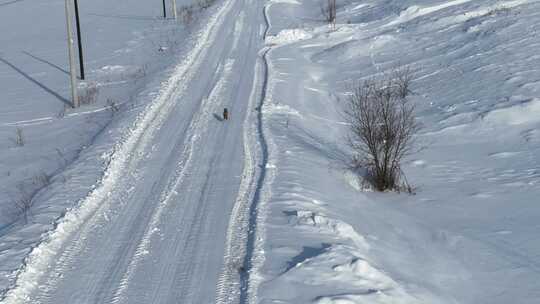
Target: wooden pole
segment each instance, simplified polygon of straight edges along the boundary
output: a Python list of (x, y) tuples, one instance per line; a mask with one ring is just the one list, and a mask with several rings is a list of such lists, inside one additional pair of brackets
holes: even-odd
[(79, 107), (79, 102), (77, 90), (77, 86), (76, 71), (74, 53), (72, 31), (72, 23), (71, 25), (72, 19), (71, 12), (69, 2), (69, 0), (65, 0), (66, 19), (67, 25), (67, 32), (68, 50), (70, 69), (71, 92), (72, 94), (72, 103), (73, 107)]
[(172, 0), (172, 6), (174, 19), (177, 19), (177, 9), (176, 0)]

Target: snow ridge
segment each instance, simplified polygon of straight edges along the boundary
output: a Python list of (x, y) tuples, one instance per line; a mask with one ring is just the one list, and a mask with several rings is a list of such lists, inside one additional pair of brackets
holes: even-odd
[[(248, 223), (248, 217), (249, 203), (253, 201), (253, 190), (256, 186), (255, 182), (257, 174), (257, 169), (255, 165), (258, 161), (256, 156), (253, 152), (254, 140), (253, 136), (255, 127), (253, 121), (252, 112), (249, 110), (243, 124), (243, 136), (245, 160), (238, 196), (232, 211), (227, 231), (224, 259), (223, 268), (218, 280), (216, 300), (217, 304), (233, 303), (237, 302), (240, 294), (239, 273), (245, 251), (246, 237), (249, 228)], [(254, 85), (249, 101), (248, 108), (252, 108), (254, 102), (257, 98), (259, 78), (259, 73), (255, 73)], [(259, 63), (256, 64), (255, 71), (259, 70)]]
[(259, 236), (259, 228), (257, 224), (261, 222), (259, 216), (260, 212), (260, 192), (264, 181), (267, 158), (267, 151), (265, 139), (262, 130), (262, 107), (266, 98), (268, 72), (266, 68), (265, 55), (269, 49), (265, 48), (260, 52), (260, 57), (255, 66), (255, 77), (248, 107), (254, 108), (256, 99), (258, 103), (256, 106), (257, 116), (253, 117), (253, 112), (249, 111), (244, 121), (243, 133), (245, 160), (238, 198), (233, 208), (227, 233), (223, 270), (218, 281), (216, 303), (220, 304), (229, 303), (248, 303), (248, 292), (254, 294), (256, 290), (251, 283), (251, 278), (256, 270), (253, 265), (254, 238)]
[[(262, 65), (264, 69), (260, 101), (257, 111), (257, 131), (259, 151), (261, 158), (259, 164), (260, 171), (254, 191), (252, 201), (249, 212), (249, 228), (246, 245), (246, 251), (243, 264), (243, 271), (241, 273), (241, 284), (240, 303), (257, 303), (257, 296), (259, 284), (262, 280), (260, 272), (265, 260), (264, 248), (266, 212), (266, 203), (270, 196), (270, 189), (266, 185), (272, 183), (274, 176), (273, 172), (268, 172), (269, 151), (269, 147), (272, 143), (266, 138), (264, 130), (264, 125), (263, 109), (268, 98), (269, 66), (267, 58), (268, 53), (271, 51), (271, 47), (265, 47), (260, 54)], [(268, 5), (264, 5), (263, 11), (265, 26), (263, 38), (266, 41), (270, 27), (270, 22), (267, 13)]]
[(264, 224), (266, 216), (265, 203), (269, 197), (267, 183), (271, 183), (273, 176), (268, 170), (269, 148), (269, 143), (264, 134), (264, 127), (263, 108), (267, 99), (268, 75), (268, 68), (266, 56), (271, 49), (264, 49), (261, 56), (264, 68), (264, 74), (263, 87), (261, 93), (261, 97), (257, 115), (257, 124), (258, 146), (260, 153), (259, 171), (256, 183), (249, 212), (249, 228), (246, 245), (246, 251), (243, 266), (244, 271), (241, 274), (242, 287), (240, 297), (240, 303), (257, 303), (257, 291), (260, 280), (259, 277), (260, 269), (264, 262), (264, 251), (263, 246), (265, 234), (264, 229)]

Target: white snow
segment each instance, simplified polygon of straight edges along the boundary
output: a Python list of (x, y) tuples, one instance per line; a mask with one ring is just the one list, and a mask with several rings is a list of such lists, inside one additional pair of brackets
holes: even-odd
[(409, 21), (422, 16), (436, 12), (443, 9), (462, 4), (472, 1), (473, 0), (454, 0), (452, 1), (446, 1), (446, 3), (442, 3), (437, 5), (427, 6), (423, 6), (413, 5), (407, 8), (405, 11), (401, 12), (399, 17), (394, 21), (389, 23), (389, 25), (394, 25), (398, 23), (408, 22)]
[(285, 44), (307, 39), (311, 38), (312, 34), (307, 31), (303, 29), (286, 29), (280, 31), (277, 35), (273, 36), (269, 36), (265, 39), (267, 44)]
[[(533, 51), (540, 43), (537, 33), (540, 20), (538, 1), (457, 0), (453, 1), (421, 0), (374, 1), (338, 1), (338, 18), (335, 32), (321, 22), (320, 4), (308, 0), (298, 4), (268, 3), (266, 11), (271, 25), (267, 39), (270, 74), (266, 103), (263, 113), (265, 134), (271, 144), (269, 158), (274, 176), (265, 183), (269, 196), (261, 202), (266, 213), (261, 229), (264, 264), (257, 269), (258, 303), (537, 303), (540, 299), (538, 257), (540, 253), (540, 239), (537, 234), (540, 209), (537, 203), (540, 192), (540, 131), (537, 56)], [(351, 152), (345, 141), (348, 126), (342, 122), (342, 102), (356, 81), (376, 77), (399, 65), (409, 66), (414, 73), (411, 101), (417, 105), (418, 120), (425, 126), (418, 138), (425, 148), (405, 161), (404, 169), (409, 181), (417, 187), (415, 195), (376, 192), (347, 168)]]
[[(336, 28), (322, 22), (321, 7), (326, 1), (296, 0), (222, 0), (196, 12), (191, 24), (161, 19), (160, 3), (98, 0), (81, 4), (88, 79), (78, 86), (89, 102), (78, 109), (70, 109), (66, 69), (63, 0), (42, 2), (8, 1), (0, 2), (0, 28), (14, 29), (0, 33), (0, 196), (0, 298), (2, 303), (196, 303), (439, 304), (535, 304), (540, 302), (540, 237), (538, 233), (540, 218), (540, 70), (538, 66), (540, 0), (338, 0)], [(408, 66), (414, 74), (410, 97), (423, 128), (418, 137), (423, 149), (406, 159), (402, 166), (415, 194), (378, 192), (348, 167), (353, 153), (345, 142), (349, 126), (342, 117), (343, 101), (358, 81), (380, 77), (397, 66)], [(12, 202), (28, 196), (33, 200), (27, 224)], [(222, 121), (222, 109), (228, 107), (231, 120)], [(194, 3), (179, 0), (179, 6)]]
[[(151, 18), (156, 36), (138, 36), (138, 40), (162, 37), (168, 46), (155, 48), (156, 55), (167, 50), (156, 67), (137, 60), (131, 64), (106, 64), (95, 70), (89, 79), (97, 79), (100, 86), (115, 86), (124, 81), (141, 80), (140, 88), (132, 87), (124, 93), (135, 95), (128, 106), (116, 110), (111, 123), (80, 156), (63, 174), (70, 175), (64, 182), (65, 189), (50, 186), (42, 191), (47, 195), (38, 202), (52, 209), (33, 213), (37, 220), (18, 230), (9, 231), (2, 239), (2, 258), (10, 262), (4, 269), (11, 271), (2, 299), (2, 303), (80, 303), (91, 302), (124, 303), (168, 303), (179, 298), (188, 301), (212, 302), (221, 295), (215, 294), (226, 246), (226, 229), (239, 225), (242, 233), (247, 234), (242, 217), (249, 203), (237, 203), (235, 198), (249, 194), (237, 192), (243, 165), (242, 140), (235, 137), (245, 132), (246, 145), (253, 145), (252, 134), (243, 129), (243, 117), (253, 122), (247, 106), (254, 84), (252, 77), (238, 77), (253, 73), (258, 49), (263, 42), (249, 26), (260, 11), (257, 5), (243, 7), (244, 1), (220, 1), (197, 15), (202, 19), (185, 31), (185, 26), (171, 20), (161, 21)], [(217, 114), (224, 107), (230, 107), (233, 120), (222, 123)], [(175, 62), (174, 67), (148, 77), (149, 69), (156, 70), (170, 62)], [(188, 37), (183, 48), (173, 49), (176, 37)], [(107, 15), (112, 18), (146, 20), (144, 16)], [(241, 292), (236, 285), (224, 287), (223, 292), (229, 294)], [(231, 16), (246, 15), (246, 22), (235, 22)], [(233, 245), (228, 255), (242, 255)], [(174, 283), (169, 287), (165, 284), (154, 284), (158, 279)], [(233, 33), (238, 37), (234, 43), (228, 39)], [(93, 185), (89, 187), (84, 183), (95, 178)], [(83, 197), (78, 202), (72, 201), (77, 194)], [(95, 177), (89, 169), (103, 173)], [(153, 293), (139, 287), (151, 288)], [(40, 219), (50, 222), (41, 225)], [(155, 23), (171, 24), (163, 27)], [(83, 107), (77, 116), (87, 110)], [(45, 118), (33, 122), (49, 121)]]
[(510, 108), (497, 109), (490, 112), (485, 115), (484, 120), (490, 123), (497, 125), (510, 126), (526, 124), (532, 124), (540, 122), (540, 99), (534, 99), (522, 104), (509, 107)]
[[(67, 70), (64, 0), (53, 0), (42, 4), (25, 1), (5, 1), (0, 6), (0, 101), (3, 110), (0, 114), (0, 262), (0, 291), (13, 284), (24, 257), (58, 224), (57, 220), (73, 207), (94, 188), (109, 160), (101, 155), (111, 155), (114, 144), (122, 138), (137, 115), (151, 99), (142, 97), (158, 86), (156, 79), (166, 78), (166, 68), (184, 48), (177, 47), (170, 53), (158, 52), (158, 45), (183, 40), (189, 35), (184, 28), (171, 32), (178, 24), (171, 20), (159, 20), (160, 9), (150, 3), (127, 1), (94, 1), (80, 5), (87, 80), (79, 83), (80, 92), (87, 95), (89, 103), (78, 109), (71, 109)], [(21, 198), (32, 198), (32, 204), (27, 224), (13, 203)], [(25, 145), (15, 145), (16, 129), (21, 129)], [(189, 49), (191, 42), (183, 45)]]

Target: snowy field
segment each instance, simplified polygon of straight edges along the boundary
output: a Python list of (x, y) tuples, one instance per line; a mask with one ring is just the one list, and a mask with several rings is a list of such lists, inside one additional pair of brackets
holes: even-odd
[[(0, 1), (0, 103), (2, 107), (0, 116), (0, 291), (12, 284), (21, 263), (32, 247), (45, 238), (44, 234), (56, 226), (56, 221), (92, 190), (110, 161), (108, 157), (115, 143), (123, 138), (137, 116), (157, 94), (162, 81), (171, 73), (170, 65), (180, 59), (187, 50), (192, 48), (193, 41), (191, 37), (201, 24), (193, 19), (188, 23), (171, 19), (163, 20), (161, 5), (144, 1), (123, 0), (113, 1), (80, 1), (81, 21), (86, 68), (86, 80), (80, 84), (89, 88), (87, 102), (77, 109), (72, 109), (70, 104), (64, 0), (45, 1)], [(32, 205), (25, 216), (17, 205), (24, 201)], [(184, 5), (191, 5), (192, 1), (177, 1), (179, 10)], [(193, 17), (205, 17), (206, 12), (195, 12)]]
[[(343, 304), (358, 303), (531, 304), (540, 302), (540, 105), (540, 73), (537, 50), (540, 45), (540, 0), (338, 0), (335, 29), (322, 21), (321, 0), (227, 0), (200, 2), (204, 7), (178, 21), (161, 19), (161, 1), (120, 0), (80, 2), (88, 78), (83, 85), (88, 102), (77, 110), (69, 107), (64, 1), (0, 0), (0, 302), (8, 304), (37, 303), (238, 303)], [(413, 73), (411, 101), (416, 105), (423, 149), (405, 161), (404, 170), (415, 189), (415, 195), (371, 192), (348, 168), (352, 152), (344, 142), (349, 127), (342, 114), (345, 99), (356, 81), (378, 77), (398, 66), (408, 66)], [(231, 119), (225, 123), (221, 116), (224, 106), (230, 109)], [(32, 207), (25, 214), (16, 206), (28, 201)], [(177, 0), (180, 10), (193, 3)]]
[[(270, 149), (267, 179), (259, 217), (265, 221), (258, 226), (260, 241), (256, 266), (259, 271), (253, 282), (259, 286), (258, 303), (502, 303), (540, 303), (540, 200), (540, 74), (537, 51), (540, 44), (540, 2), (534, 1), (458, 0), (454, 1), (402, 0), (338, 1), (336, 31), (323, 23), (320, 8), (322, 1), (277, 0), (267, 3), (267, 15), (271, 26), (266, 41), (270, 51), (267, 56), (270, 71), (268, 94), (263, 111), (266, 136)], [(414, 74), (411, 100), (418, 107), (418, 119), (424, 127), (419, 136), (425, 149), (408, 160), (404, 169), (409, 181), (417, 187), (416, 195), (370, 192), (346, 168), (351, 152), (344, 143), (347, 127), (340, 113), (346, 94), (357, 80), (377, 77), (397, 66), (409, 66)]]

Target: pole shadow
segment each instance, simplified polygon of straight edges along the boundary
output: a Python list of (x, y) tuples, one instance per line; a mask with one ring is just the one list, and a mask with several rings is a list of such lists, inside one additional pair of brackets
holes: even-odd
[(4, 3), (0, 3), (0, 6), (5, 6), (13, 4), (18, 2), (25, 1), (23, 0), (12, 0), (14, 1), (9, 1)]
[(23, 71), (13, 64), (5, 59), (5, 58), (0, 57), (0, 61), (8, 66), (28, 80), (35, 84), (36, 85), (68, 106), (73, 107), (73, 105), (70, 101), (40, 82), (33, 78), (28, 74)]
[(145, 20), (152, 21), (157, 20), (162, 18), (160, 18), (152, 16), (147, 16), (127, 15), (122, 15), (106, 14), (88, 13), (87, 15), (99, 17), (109, 18), (116, 19), (138, 20), (140, 20), (147, 21)]
[(42, 58), (36, 56), (26, 51), (22, 51), (22, 53), (38, 61), (46, 64), (68, 75), (70, 74), (68, 71), (57, 65), (53, 63)]

